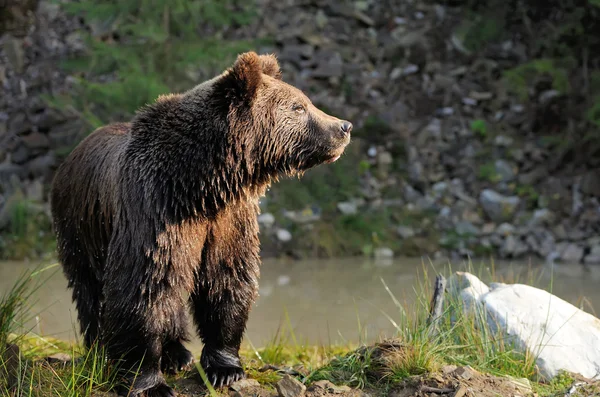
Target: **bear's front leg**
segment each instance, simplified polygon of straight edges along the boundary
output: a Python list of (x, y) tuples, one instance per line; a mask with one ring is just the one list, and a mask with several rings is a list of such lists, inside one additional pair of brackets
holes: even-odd
[(216, 387), (227, 386), (236, 381), (246, 377), (239, 358), (239, 350), (251, 308), (257, 296), (259, 271), (259, 261), (257, 253), (247, 254), (246, 250), (253, 247), (240, 243), (240, 249), (236, 251), (229, 250), (220, 252), (226, 253), (228, 257), (217, 261), (211, 261), (210, 254), (206, 257), (198, 272), (196, 286), (190, 298), (193, 306), (194, 318), (200, 336), (204, 344), (201, 356), (200, 363), (212, 385)]
[(256, 294), (256, 283), (252, 280), (241, 280), (234, 276), (225, 279), (221, 275), (219, 280), (208, 281), (200, 284), (191, 296), (194, 312), (194, 317), (197, 328), (204, 345), (200, 360), (201, 365), (212, 385), (216, 387), (227, 386), (236, 381), (246, 377), (239, 358), (239, 350), (248, 318), (250, 309)]

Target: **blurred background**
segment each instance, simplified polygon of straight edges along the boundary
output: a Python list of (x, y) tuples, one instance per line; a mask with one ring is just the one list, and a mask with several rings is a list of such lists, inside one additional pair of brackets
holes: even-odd
[[(396, 297), (410, 299), (417, 273), (424, 268), (463, 267), (471, 259), (473, 265), (510, 279), (533, 271), (543, 287), (551, 284), (556, 294), (588, 311), (600, 306), (600, 156), (600, 0), (439, 0), (343, 0), (239, 0), (0, 0), (0, 290), (7, 288), (24, 268), (55, 262), (54, 240), (49, 219), (48, 191), (55, 168), (84, 137), (101, 124), (130, 119), (137, 108), (165, 93), (183, 91), (225, 70), (240, 52), (276, 53), (286, 81), (304, 90), (320, 109), (354, 123), (353, 142), (339, 162), (309, 171), (302, 179), (285, 180), (272, 187), (261, 203), (260, 221), (264, 263), (259, 300), (249, 326), (249, 338), (260, 345), (284, 323), (310, 341), (369, 338), (392, 327), (383, 312), (396, 309), (382, 279)], [(59, 268), (41, 290), (39, 332), (71, 338), (75, 314)]]

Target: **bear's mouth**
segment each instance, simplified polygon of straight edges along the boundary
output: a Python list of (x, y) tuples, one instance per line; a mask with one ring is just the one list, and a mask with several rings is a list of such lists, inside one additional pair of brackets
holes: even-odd
[(325, 160), (325, 164), (326, 163), (330, 164), (333, 163), (338, 160), (341, 156), (341, 154), (328, 158), (330, 159)]

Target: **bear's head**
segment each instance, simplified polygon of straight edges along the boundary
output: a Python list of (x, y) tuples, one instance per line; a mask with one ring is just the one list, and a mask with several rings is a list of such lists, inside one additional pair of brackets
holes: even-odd
[(350, 140), (352, 123), (329, 115), (318, 109), (302, 91), (282, 80), (279, 64), (273, 55), (259, 55), (254, 52), (248, 52), (238, 56), (236, 62), (216, 80), (213, 92), (223, 98), (222, 105), (227, 106), (229, 131), (233, 138), (234, 144), (242, 150), (248, 166), (255, 172), (273, 174), (285, 174), (290, 175), (303, 172), (315, 166), (336, 161), (343, 153)]

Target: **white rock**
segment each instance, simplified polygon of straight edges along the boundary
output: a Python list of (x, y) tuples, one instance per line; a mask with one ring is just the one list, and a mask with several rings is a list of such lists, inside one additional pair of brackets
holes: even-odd
[(448, 281), (448, 290), (452, 294), (458, 294), (458, 298), (465, 304), (465, 309), (470, 310), (474, 307), (473, 306), (479, 299), (482, 295), (488, 293), (490, 289), (488, 286), (475, 276), (467, 272), (456, 272)]
[(398, 235), (403, 239), (407, 239), (415, 236), (415, 232), (414, 229), (408, 226), (399, 226), (396, 230)]
[(271, 227), (274, 223), (275, 222), (275, 218), (273, 214), (269, 213), (263, 213), (258, 216), (258, 223), (267, 227)]
[(459, 295), (465, 299), (466, 309), (475, 300), (487, 313), (488, 324), (493, 328), (498, 328), (515, 343), (516, 348), (522, 351), (527, 350), (535, 356), (539, 373), (542, 377), (550, 379), (557, 375), (560, 369), (580, 374), (591, 379), (600, 373), (600, 320), (565, 301), (543, 290), (520, 284), (494, 284), (490, 291), (482, 294), (483, 284), (474, 276), (467, 273), (457, 273), (453, 278), (456, 286), (463, 287)]
[(374, 254), (375, 258), (380, 259), (393, 258), (394, 254), (393, 250), (387, 247), (379, 247), (374, 250)]
[(288, 230), (284, 229), (278, 229), (276, 233), (277, 239), (282, 242), (287, 242), (291, 241), (292, 237), (291, 233)]

